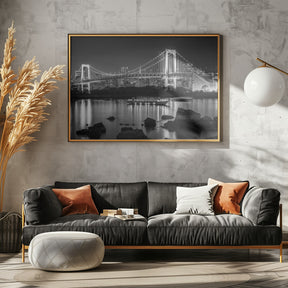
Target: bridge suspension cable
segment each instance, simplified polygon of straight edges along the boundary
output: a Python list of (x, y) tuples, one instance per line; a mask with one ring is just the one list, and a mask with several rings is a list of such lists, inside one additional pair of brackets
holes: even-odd
[[(142, 68), (144, 67), (140, 66), (139, 65), (139, 69), (141, 67), (141, 71), (144, 72), (142, 71), (146, 71), (152, 68), (153, 67), (154, 67), (159, 64), (164, 60), (162, 58), (157, 61), (158, 62), (153, 63), (149, 66)], [(162, 71), (156, 71), (154, 72), (158, 72), (158, 73)]]
[(192, 67), (193, 67), (194, 71), (195, 71), (199, 74), (201, 74), (207, 76), (207, 73), (206, 73), (202, 70), (196, 67), (188, 60), (182, 55), (177, 51), (176, 50), (177, 55), (181, 58), (189, 65)]
[[(150, 60), (139, 66), (128, 71), (128, 73), (138, 73), (140, 68), (142, 69), (140, 70), (146, 69), (146, 67), (145, 66), (149, 64), (158, 58), (162, 57), (165, 51), (162, 51), (160, 54)], [(157, 64), (159, 62), (158, 60)]]
[(90, 65), (90, 67), (91, 71), (97, 74), (111, 76), (109, 75), (113, 75), (111, 73), (107, 73), (95, 68), (94, 67)]

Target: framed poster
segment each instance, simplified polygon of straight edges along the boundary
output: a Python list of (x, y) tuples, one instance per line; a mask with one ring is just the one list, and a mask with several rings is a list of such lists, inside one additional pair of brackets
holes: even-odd
[(111, 35), (69, 34), (69, 141), (205, 141), (216, 142), (220, 141), (220, 35), (166, 35), (149, 34), (141, 35)]

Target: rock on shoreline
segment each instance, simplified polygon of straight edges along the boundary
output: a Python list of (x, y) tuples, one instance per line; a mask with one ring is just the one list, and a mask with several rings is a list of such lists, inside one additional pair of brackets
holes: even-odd
[(201, 114), (189, 109), (178, 108), (175, 119), (174, 121), (169, 121), (165, 123), (162, 127), (166, 129), (171, 132), (178, 131), (182, 129), (188, 130), (194, 133), (200, 137), (203, 133), (205, 133), (209, 131), (217, 130), (217, 118), (213, 119), (207, 116), (201, 117)]
[(151, 128), (149, 129), (154, 128), (156, 127), (156, 120), (152, 118), (148, 118), (150, 117), (147, 118), (144, 120), (144, 124), (145, 128)]
[(79, 135), (84, 135), (89, 137), (89, 139), (100, 139), (101, 135), (105, 133), (106, 133), (106, 128), (102, 122), (98, 122), (100, 123), (97, 123), (92, 126), (88, 127), (88, 129), (84, 129), (76, 131), (76, 134)]

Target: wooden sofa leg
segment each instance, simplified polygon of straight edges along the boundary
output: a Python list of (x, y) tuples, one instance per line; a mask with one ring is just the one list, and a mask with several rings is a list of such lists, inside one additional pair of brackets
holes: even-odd
[(281, 242), (280, 247), (280, 263), (284, 262), (283, 261), (283, 242)]
[(22, 263), (26, 262), (25, 261), (25, 246), (26, 245), (22, 244)]

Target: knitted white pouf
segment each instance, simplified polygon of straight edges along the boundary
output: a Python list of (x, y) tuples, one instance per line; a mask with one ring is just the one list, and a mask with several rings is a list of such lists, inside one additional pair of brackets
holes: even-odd
[(36, 235), (30, 243), (28, 254), (30, 263), (36, 268), (51, 271), (77, 271), (91, 269), (100, 265), (103, 259), (105, 251), (104, 244), (101, 238), (97, 235), (92, 233), (71, 231), (61, 231), (57, 232), (49, 232)]

